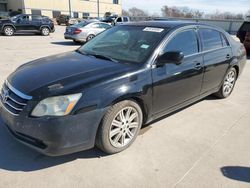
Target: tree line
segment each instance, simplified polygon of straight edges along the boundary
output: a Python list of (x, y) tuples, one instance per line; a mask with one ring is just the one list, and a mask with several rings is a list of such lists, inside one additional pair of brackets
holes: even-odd
[[(188, 8), (190, 7), (175, 7), (163, 6), (161, 10), (162, 15), (161, 16), (165, 17), (187, 18), (196, 18), (215, 19), (233, 19), (242, 20), (248, 16), (250, 15), (250, 10), (245, 14), (241, 13), (223, 12), (216, 10), (215, 12), (207, 14), (199, 10)], [(134, 7), (127, 10), (123, 10), (123, 15), (125, 16), (138, 17), (161, 17), (157, 14), (150, 14), (146, 11), (145, 10)]]

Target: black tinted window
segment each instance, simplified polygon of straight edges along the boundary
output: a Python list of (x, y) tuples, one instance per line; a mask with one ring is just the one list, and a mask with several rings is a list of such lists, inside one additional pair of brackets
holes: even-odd
[(164, 51), (166, 52), (173, 51), (179, 51), (183, 52), (185, 56), (193, 54), (198, 53), (198, 42), (197, 37), (195, 31), (191, 30), (189, 30), (180, 33), (175, 36), (170, 41), (167, 45)]
[(19, 19), (22, 21), (29, 21), (29, 18), (31, 18), (27, 15), (23, 15), (25, 16), (21, 16)]
[(41, 16), (33, 15), (32, 17), (32, 21), (41, 21), (42, 17)]
[(128, 18), (126, 17), (123, 18), (124, 22), (128, 22)]
[(223, 47), (222, 41), (221, 38), (220, 32), (216, 31), (217, 30), (207, 29), (200, 29), (200, 32), (203, 45), (203, 51), (205, 51), (209, 50)]
[(242, 31), (246, 31), (244, 32), (249, 31), (250, 31), (250, 22), (245, 22), (242, 26), (240, 30)]

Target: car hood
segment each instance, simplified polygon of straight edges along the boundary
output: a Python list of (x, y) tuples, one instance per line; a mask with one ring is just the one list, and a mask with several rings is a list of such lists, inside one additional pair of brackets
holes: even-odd
[(56, 90), (68, 91), (71, 89), (75, 90), (77, 87), (82, 89), (91, 83), (113, 78), (116, 74), (124, 74), (128, 71), (135, 67), (133, 65), (127, 64), (118, 63), (110, 61), (100, 59), (90, 56), (86, 56), (76, 52), (69, 52), (39, 59), (23, 65), (10, 75), (7, 80), (13, 87), (25, 94), (33, 96), (38, 94), (42, 92), (48, 94), (48, 88), (52, 88)]
[(9, 23), (12, 21), (9, 19), (0, 19), (0, 24)]

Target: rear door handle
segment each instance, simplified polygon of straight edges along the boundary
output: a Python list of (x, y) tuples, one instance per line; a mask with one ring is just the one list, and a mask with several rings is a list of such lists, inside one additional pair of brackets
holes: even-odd
[(202, 68), (202, 64), (200, 63), (196, 63), (195, 67), (194, 68), (198, 70), (200, 70)]
[(231, 57), (228, 53), (226, 56), (226, 59), (230, 59)]

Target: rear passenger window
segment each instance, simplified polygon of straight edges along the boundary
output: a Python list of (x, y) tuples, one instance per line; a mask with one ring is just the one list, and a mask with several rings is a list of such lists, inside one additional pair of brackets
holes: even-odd
[(37, 15), (32, 15), (32, 21), (41, 21), (42, 19), (42, 17)]
[(177, 51), (182, 51), (185, 56), (193, 54), (198, 53), (198, 42), (196, 34), (197, 33), (193, 30), (188, 30), (180, 33), (173, 37), (167, 45), (164, 51), (164, 52)]
[(200, 33), (202, 41), (203, 47), (203, 51), (211, 50), (213, 49), (222, 48), (223, 46), (221, 38), (221, 36), (220, 32), (216, 31), (217, 30), (207, 29), (200, 29)]
[(126, 17), (123, 18), (124, 22), (128, 22), (128, 18)]

